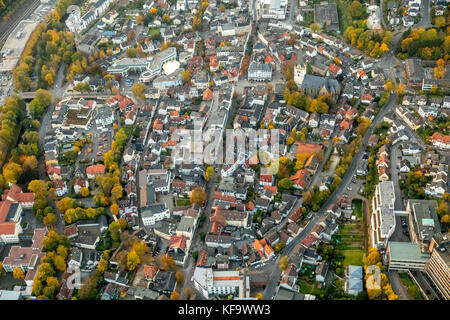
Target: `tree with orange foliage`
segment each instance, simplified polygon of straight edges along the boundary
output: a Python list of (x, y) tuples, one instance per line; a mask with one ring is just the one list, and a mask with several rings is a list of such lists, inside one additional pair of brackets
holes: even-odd
[(434, 69), (434, 75), (436, 79), (442, 79), (445, 73), (445, 61), (442, 59), (438, 59), (436, 63), (437, 66)]
[(170, 296), (170, 300), (179, 300), (180, 297), (178, 292), (177, 291), (173, 291), (171, 295)]

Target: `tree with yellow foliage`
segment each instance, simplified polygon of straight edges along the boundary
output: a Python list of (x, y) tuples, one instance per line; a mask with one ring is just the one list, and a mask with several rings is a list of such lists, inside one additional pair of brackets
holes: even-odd
[(103, 274), (108, 268), (108, 263), (109, 265), (108, 261), (103, 258), (101, 258), (97, 266), (97, 268), (99, 271), (99, 272)]
[(389, 80), (387, 80), (385, 84), (385, 88), (387, 91), (391, 91), (394, 90), (394, 86), (392, 82)]
[(110, 207), (110, 210), (113, 215), (116, 216), (119, 214), (119, 207), (117, 203), (113, 203)]
[(434, 23), (438, 28), (442, 28), (442, 27), (446, 26), (446, 18), (444, 16), (440, 16), (435, 18), (435, 23)]
[(284, 271), (287, 267), (288, 263), (288, 256), (283, 256), (280, 258), (279, 265), (280, 270)]
[(439, 59), (436, 61), (436, 65), (437, 65), (434, 69), (434, 75), (436, 79), (442, 79), (445, 73), (445, 62), (443, 59)]
[(290, 137), (289, 136), (286, 140), (286, 143), (288, 146), (293, 144), (295, 142), (294, 138)]
[(133, 96), (138, 99), (142, 101), (141, 102), (145, 101), (145, 95), (146, 85), (143, 83), (137, 83), (133, 85), (132, 90)]
[(304, 168), (306, 162), (311, 155), (308, 153), (299, 153), (301, 154), (297, 154), (296, 159), (296, 163), (294, 169), (296, 171), (300, 170)]
[(144, 20), (144, 16), (141, 14), (139, 14), (136, 18), (136, 23), (137, 25), (141, 25), (142, 24)]
[(25, 277), (25, 275), (21, 268), (16, 267), (13, 271), (13, 275), (14, 279), (24, 279)]
[(182, 80), (183, 84), (189, 83), (191, 79), (192, 75), (192, 73), (188, 70), (184, 70), (182, 73)]
[(381, 257), (379, 252), (377, 248), (370, 248), (368, 254), (364, 254), (363, 257), (363, 262), (365, 266), (366, 267), (372, 265), (376, 265), (381, 266)]
[(403, 94), (405, 89), (406, 89), (406, 85), (402, 83), (400, 83), (397, 88), (396, 91), (396, 92), (398, 95), (402, 95)]
[(168, 24), (169, 24), (171, 20), (169, 14), (164, 14), (162, 18), (162, 21)]
[(51, 72), (50, 72), (46, 74), (44, 78), (45, 80), (48, 84), (48, 85), (52, 86), (54, 83), (53, 76)]
[(389, 49), (389, 48), (387, 44), (383, 42), (380, 47), (380, 50), (384, 53), (390, 50)]
[(183, 272), (179, 271), (178, 270), (175, 274), (176, 281), (178, 284), (182, 284), (184, 280), (184, 276)]
[(141, 262), (141, 260), (136, 251), (132, 250), (128, 253), (127, 258), (127, 269), (131, 271), (133, 271)]
[(214, 168), (211, 166), (207, 166), (206, 171), (205, 169), (204, 177), (206, 181), (210, 181), (211, 177), (212, 178), (214, 174)]
[(86, 187), (82, 187), (80, 190), (80, 194), (82, 197), (86, 197), (89, 196), (90, 192), (88, 188)]
[(191, 203), (195, 203), (199, 205), (203, 205), (206, 200), (206, 193), (204, 189), (202, 187), (198, 186), (192, 190), (190, 197), (190, 201)]

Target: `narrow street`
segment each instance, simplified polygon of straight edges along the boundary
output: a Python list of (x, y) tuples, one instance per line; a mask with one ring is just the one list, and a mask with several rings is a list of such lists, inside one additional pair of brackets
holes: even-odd
[(410, 294), (408, 290), (404, 285), (401, 280), (397, 271), (389, 271), (388, 275), (389, 281), (394, 291), (398, 296), (400, 301), (401, 300), (414, 300), (412, 296)]

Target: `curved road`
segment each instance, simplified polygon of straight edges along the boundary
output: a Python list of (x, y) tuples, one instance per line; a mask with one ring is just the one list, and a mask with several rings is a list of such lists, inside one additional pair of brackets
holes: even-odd
[[(337, 198), (345, 192), (345, 189), (351, 180), (356, 171), (357, 167), (361, 161), (370, 136), (377, 125), (382, 122), (385, 115), (396, 105), (397, 96), (394, 92), (390, 97), (387, 104), (380, 110), (363, 138), (362, 146), (360, 146), (359, 150), (354, 156), (351, 163), (342, 180), (339, 186), (331, 195), (327, 201), (295, 239), (290, 242), (286, 247), (283, 255), (289, 255), (295, 246), (303, 241), (306, 237), (319, 222), (319, 220), (323, 217), (330, 206), (336, 202)], [(278, 265), (281, 254), (275, 261), (272, 266), (272, 271), (270, 275), (270, 279), (266, 287), (263, 298), (269, 300), (275, 294), (277, 289), (276, 287), (281, 275), (281, 271), (278, 266)]]

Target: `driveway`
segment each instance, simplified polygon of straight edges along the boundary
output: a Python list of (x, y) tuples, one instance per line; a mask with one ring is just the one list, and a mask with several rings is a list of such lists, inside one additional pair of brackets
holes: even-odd
[(403, 284), (401, 280), (397, 271), (389, 271), (388, 276), (391, 286), (395, 293), (399, 296), (399, 300), (414, 300), (414, 298), (409, 294), (408, 290)]

